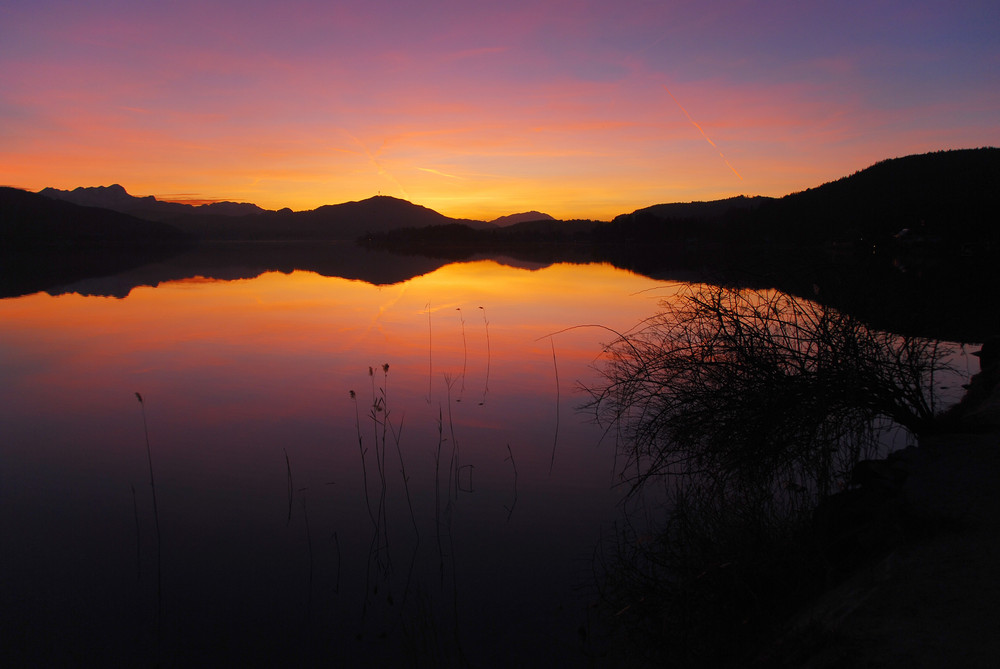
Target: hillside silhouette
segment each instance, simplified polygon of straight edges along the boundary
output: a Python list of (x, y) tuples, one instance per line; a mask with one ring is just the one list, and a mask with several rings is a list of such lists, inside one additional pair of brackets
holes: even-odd
[(0, 297), (19, 295), (44, 289), (86, 277), (113, 274), (161, 260), (193, 246), (194, 240), (176, 228), (160, 222), (147, 220), (105, 209), (81, 206), (12, 188), (0, 187)]
[(612, 222), (549, 222), (511, 226), (497, 230), (477, 231), (456, 226), (393, 231), (365, 238), (364, 244), (403, 253), (421, 253), (456, 259), (490, 251), (528, 260), (606, 262), (656, 278), (673, 278), (777, 288), (847, 309), (884, 328), (976, 342), (1000, 332), (1000, 312), (997, 308), (1000, 281), (995, 270), (1000, 233), (993, 196), (1000, 191), (1000, 149), (986, 148), (938, 152), (883, 161), (841, 179), (780, 198), (738, 197), (715, 201), (655, 205), (616, 217)]
[(1000, 238), (1000, 229), (997, 225), (995, 198), (1000, 182), (1000, 149), (985, 149), (945, 151), (881, 161), (870, 167), (833, 182), (767, 203), (758, 210), (755, 225), (794, 241), (883, 242), (895, 237), (904, 231), (938, 243), (956, 243), (995, 244)]
[(494, 226), (503, 227), (519, 223), (546, 220), (555, 220), (553, 216), (533, 210), (528, 212), (523, 212), (499, 217), (490, 221)]
[[(994, 193), (1000, 192), (1000, 149), (986, 148), (938, 152), (883, 161), (835, 181), (779, 198), (741, 196), (717, 201), (657, 204), (615, 217), (612, 221), (559, 221), (533, 210), (488, 222), (449, 218), (433, 210), (397, 198), (381, 196), (304, 211), (266, 211), (253, 205), (229, 203), (196, 206), (131, 196), (120, 186), (31, 193), (8, 188), (0, 189), (0, 253), (4, 259), (3, 296), (51, 289), (89, 278), (106, 276), (175, 254), (193, 245), (239, 242), (283, 242), (270, 247), (253, 247), (254, 267), (286, 268), (296, 261), (328, 274), (347, 257), (338, 250), (325, 262), (317, 253), (294, 250), (289, 243), (358, 242), (384, 259), (386, 252), (429, 258), (432, 262), (401, 263), (417, 272), (444, 262), (486, 255), (538, 265), (560, 262), (605, 262), (653, 277), (774, 287), (851, 310), (878, 325), (898, 331), (918, 331), (947, 339), (981, 340), (1000, 331), (1000, 309), (996, 309), (1000, 281), (995, 270), (1000, 230), (994, 211)], [(251, 253), (245, 244), (239, 251), (216, 247), (199, 254), (198, 271), (207, 275), (209, 259)], [(405, 273), (377, 271), (371, 277), (405, 280)], [(67, 200), (103, 204), (105, 208), (76, 206)], [(368, 272), (346, 268), (342, 271), (361, 278)]]
[(78, 205), (45, 197), (14, 188), (0, 187), (0, 238), (5, 248), (129, 244), (175, 243), (186, 240), (187, 236), (177, 228), (169, 225), (102, 208)]
[(492, 224), (471, 220), (450, 218), (428, 208), (388, 196), (376, 196), (360, 201), (322, 206), (312, 210), (295, 212), (290, 209), (265, 210), (253, 204), (226, 202), (197, 205), (159, 201), (154, 196), (139, 197), (130, 195), (122, 186), (115, 184), (110, 186), (79, 188), (69, 191), (45, 188), (38, 195), (90, 207), (98, 207), (148, 220), (164, 222), (193, 237), (202, 240), (241, 240), (245, 241), (292, 240), (352, 240), (362, 235), (383, 232), (400, 227), (418, 227), (459, 223), (476, 229), (491, 228)]
[[(607, 244), (634, 244), (674, 254), (688, 245), (700, 247), (810, 245), (860, 245), (919, 240), (950, 244), (995, 244), (998, 236), (990, 193), (996, 192), (1000, 177), (1000, 149), (988, 148), (938, 152), (885, 160), (844, 178), (780, 198), (740, 196), (716, 201), (657, 204), (617, 216), (610, 222), (560, 221), (536, 211), (505, 216), (489, 222), (450, 218), (423, 206), (386, 195), (359, 201), (324, 206), (308, 211), (266, 211), (252, 204), (223, 202), (195, 206), (129, 195), (120, 185), (62, 191), (50, 188), (39, 191), (43, 197), (126, 214), (138, 219), (163, 222), (199, 240), (353, 240), (363, 236), (367, 244), (407, 250), (406, 246), (422, 239), (421, 246), (477, 246), (484, 252), (493, 244), (529, 243), (537, 241)], [(121, 219), (109, 214), (104, 217), (110, 238), (125, 235)], [(94, 212), (84, 216), (91, 236), (100, 236), (100, 219)], [(451, 239), (434, 226), (446, 226), (456, 237)], [(8, 208), (7, 217), (21, 215)], [(473, 231), (470, 235), (461, 230), (461, 225)]]
[(119, 183), (108, 186), (90, 187), (79, 187), (71, 191), (48, 188), (41, 190), (39, 194), (48, 198), (61, 200), (83, 206), (104, 208), (148, 220), (165, 221), (186, 215), (199, 214), (234, 216), (244, 216), (264, 213), (265, 210), (253, 204), (223, 201), (200, 205), (195, 205), (157, 200), (154, 196), (137, 197), (130, 195)]
[[(751, 246), (852, 245), (858, 246), (920, 240), (941, 244), (974, 244), (980, 252), (985, 245), (994, 246), (1000, 237), (992, 194), (1000, 188), (1000, 149), (988, 148), (939, 152), (886, 160), (830, 183), (779, 198), (740, 196), (716, 201), (658, 204), (615, 217), (611, 222), (592, 225), (587, 239), (582, 238), (580, 225), (529, 227), (510, 225), (501, 230), (462, 235), (462, 243), (488, 245), (500, 242), (560, 241), (578, 243), (639, 245), (657, 252), (677, 253), (686, 245), (719, 249)], [(393, 231), (368, 242), (402, 249), (396, 238), (412, 244), (422, 233)], [(445, 240), (438, 231), (424, 229), (423, 237)]]

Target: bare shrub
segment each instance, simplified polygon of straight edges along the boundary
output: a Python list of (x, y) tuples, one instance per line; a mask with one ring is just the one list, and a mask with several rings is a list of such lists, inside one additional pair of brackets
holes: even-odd
[(776, 291), (698, 286), (661, 305), (663, 311), (607, 346), (600, 383), (590, 389), (588, 408), (617, 438), (619, 473), (627, 488), (626, 501), (636, 502), (649, 487), (666, 492), (667, 520), (658, 527), (635, 528), (629, 519), (603, 553), (603, 593), (616, 621), (630, 637), (629, 644), (651, 660), (664, 650), (675, 664), (744, 661), (746, 649), (765, 637), (771, 627), (822, 580), (824, 557), (803, 537), (818, 500), (840, 489), (857, 463), (878, 453), (880, 432), (894, 424), (918, 434), (934, 427), (933, 377), (945, 368), (937, 342), (876, 331), (846, 313)]
[(700, 285), (663, 304), (663, 311), (607, 346), (601, 383), (590, 389), (590, 408), (600, 422), (617, 432), (625, 479), (635, 491), (651, 477), (670, 475), (708, 474), (718, 485), (743, 484), (799, 490), (802, 486), (819, 495), (828, 494), (834, 481), (871, 450), (876, 431), (887, 419), (917, 434), (931, 428), (934, 420), (933, 376), (944, 367), (936, 341), (872, 330), (848, 314), (779, 292)]

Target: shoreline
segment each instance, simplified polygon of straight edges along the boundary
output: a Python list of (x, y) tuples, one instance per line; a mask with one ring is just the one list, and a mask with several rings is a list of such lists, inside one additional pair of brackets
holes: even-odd
[(778, 640), (757, 659), (756, 665), (830, 669), (843, 666), (862, 667), (906, 666), (911, 667), (993, 667), (1000, 652), (1000, 638), (995, 634), (1000, 622), (1000, 582), (995, 573), (1000, 551), (1000, 391), (996, 386), (965, 413), (947, 431), (921, 438), (918, 444), (899, 451), (885, 461), (901, 475), (899, 485), (886, 504), (874, 510), (879, 539), (892, 544), (889, 550), (865, 562), (793, 617)]

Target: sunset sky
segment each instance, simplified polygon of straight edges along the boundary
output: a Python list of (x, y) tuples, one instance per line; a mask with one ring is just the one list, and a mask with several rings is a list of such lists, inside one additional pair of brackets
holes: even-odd
[(740, 194), (783, 195), (852, 173), (881, 159), (936, 150), (1000, 145), (1000, 3), (989, 1), (691, 2), (652, 0), (487, 3), (422, 0), (418, 2), (98, 1), (6, 0), (0, 7), (0, 184), (32, 189), (122, 184), (132, 195), (154, 195), (161, 199), (225, 199), (300, 210), (382, 194), (400, 197), (452, 216), (486, 219), (534, 208), (560, 218), (605, 218), (656, 203), (712, 199)]

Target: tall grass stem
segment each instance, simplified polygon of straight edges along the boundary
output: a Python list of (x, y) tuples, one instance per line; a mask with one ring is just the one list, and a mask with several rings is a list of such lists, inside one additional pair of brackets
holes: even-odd
[(156, 626), (157, 646), (159, 646), (162, 614), (162, 545), (154, 473), (148, 429), (148, 425), (143, 397), (138, 391), (134, 393), (140, 405), (143, 422), (152, 497), (157, 550), (157, 617)]
[(487, 318), (486, 311), (483, 306), (479, 306), (478, 309), (482, 310), (487, 344), (487, 366), (482, 400), (479, 405), (483, 405), (485, 404), (488, 391), (488, 386), (491, 368), (491, 344), (489, 330), (489, 322)]
[(554, 461), (558, 439), (560, 422), (560, 386), (556, 352), (554, 346), (554, 341), (550, 336), (550, 342), (552, 353), (552, 357), (555, 375), (556, 399), (555, 424), (555, 430), (550, 461), (549, 475), (551, 476), (554, 465)]

